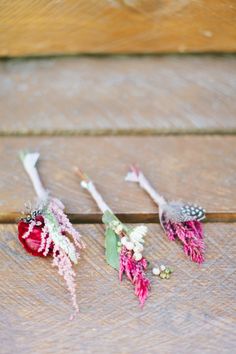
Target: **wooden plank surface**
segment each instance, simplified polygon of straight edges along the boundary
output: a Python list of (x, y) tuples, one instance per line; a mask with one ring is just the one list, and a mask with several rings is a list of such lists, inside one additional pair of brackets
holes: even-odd
[(84, 236), (87, 246), (76, 269), (77, 277), (77, 293), (80, 310), (79, 316), (71, 323), (68, 319), (71, 309), (68, 295), (63, 281), (57, 273), (56, 269), (51, 267), (50, 259), (32, 257), (26, 253), (17, 240), (16, 226), (1, 225), (0, 269), (1, 281), (1, 326), (0, 337), (2, 354), (8, 354), (13, 352), (22, 353), (48, 354), (57, 352), (62, 353), (109, 353), (113, 354), (150, 353), (176, 353), (176, 347), (179, 353), (231, 354), (235, 347), (235, 319), (233, 311), (235, 301), (234, 258), (236, 249), (235, 224), (207, 224), (205, 228), (207, 250), (205, 263), (200, 267), (187, 260), (178, 244), (168, 241), (157, 224), (150, 226), (150, 232), (146, 240), (146, 255), (151, 262), (159, 261), (173, 267), (174, 271), (172, 278), (167, 281), (162, 281), (149, 274), (152, 285), (152, 292), (143, 310), (139, 308), (137, 301), (128, 282), (119, 283), (116, 272), (104, 263), (103, 234), (103, 226), (77, 226)]
[(165, 1), (145, 0), (102, 0), (98, 1), (72, 0), (68, 2), (56, 1), (52, 2), (43, 0), (31, 1), (26, 0), (22, 1), (13, 0), (1, 2), (0, 7), (0, 56), (9, 56), (36, 55), (71, 53), (104, 53), (191, 52), (232, 52), (236, 50), (236, 29), (235, 25), (236, 9), (234, 0), (204, 0), (200, 1), (186, 0), (177, 1), (173, 0)]
[(20, 149), (38, 150), (41, 154), (39, 169), (43, 182), (52, 194), (63, 200), (69, 213), (89, 214), (98, 212), (97, 207), (86, 192), (80, 186), (78, 178), (73, 171), (75, 164), (83, 169), (96, 183), (98, 188), (111, 208), (117, 213), (156, 213), (157, 209), (148, 196), (135, 184), (125, 182), (124, 178), (130, 164), (137, 161), (153, 184), (166, 198), (171, 199), (197, 202), (206, 208), (208, 212), (235, 212), (236, 179), (235, 175), (236, 165), (235, 152), (236, 136), (186, 136), (168, 137), (20, 137), (16, 138), (2, 137), (0, 141), (0, 153), (2, 157), (0, 173), (0, 191), (1, 199), (0, 212), (6, 214), (23, 210), (25, 201), (34, 200), (34, 192), (30, 181), (24, 170), (18, 157)]
[(200, 57), (194, 56), (181, 57), (171, 56), (165, 57), (127, 58), (77, 58), (34, 60), (15, 60), (0, 62), (0, 134), (93, 134), (138, 134), (175, 133), (236, 132), (236, 127), (236, 58), (232, 56), (213, 57), (209, 56)]

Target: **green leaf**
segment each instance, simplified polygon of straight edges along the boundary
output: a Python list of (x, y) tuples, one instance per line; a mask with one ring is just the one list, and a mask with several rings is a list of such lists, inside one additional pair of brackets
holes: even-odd
[(116, 234), (111, 228), (107, 227), (106, 231), (105, 232), (105, 247), (106, 249), (105, 254), (107, 263), (112, 267), (117, 270), (119, 270), (119, 261), (118, 244), (119, 238)]

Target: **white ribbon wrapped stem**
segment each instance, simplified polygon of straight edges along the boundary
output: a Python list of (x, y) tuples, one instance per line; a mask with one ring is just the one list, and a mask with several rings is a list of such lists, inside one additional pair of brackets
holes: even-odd
[(161, 208), (162, 205), (166, 204), (166, 202), (164, 198), (160, 195), (157, 192), (151, 185), (149, 181), (147, 179), (142, 172), (138, 171), (137, 173), (134, 171), (130, 171), (125, 178), (126, 181), (133, 182), (137, 182), (140, 186), (142, 188), (149, 194), (155, 203)]
[(104, 200), (100, 194), (97, 190), (95, 186), (92, 181), (90, 181), (86, 182), (84, 179), (81, 183), (81, 186), (89, 191), (89, 192), (97, 204), (97, 205), (99, 208), (103, 213), (108, 210), (112, 212), (108, 205), (106, 204)]
[(30, 178), (36, 193), (38, 197), (41, 202), (45, 201), (48, 197), (48, 192), (44, 187), (41, 182), (39, 174), (36, 167), (36, 164), (39, 158), (40, 154), (38, 153), (27, 153), (22, 152), (20, 155), (23, 165), (26, 171)]

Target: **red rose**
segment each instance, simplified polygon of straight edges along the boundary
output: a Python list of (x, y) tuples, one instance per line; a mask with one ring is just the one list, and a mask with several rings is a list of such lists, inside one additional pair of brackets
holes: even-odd
[(45, 250), (45, 246), (42, 251), (38, 252), (39, 247), (40, 249), (41, 242), (41, 238), (42, 230), (44, 226), (44, 221), (43, 216), (39, 215), (35, 217), (35, 221), (39, 224), (35, 225), (32, 231), (27, 238), (23, 238), (24, 234), (28, 231), (30, 223), (26, 222), (22, 219), (18, 224), (18, 237), (19, 239), (26, 251), (34, 256), (44, 256), (43, 253)]

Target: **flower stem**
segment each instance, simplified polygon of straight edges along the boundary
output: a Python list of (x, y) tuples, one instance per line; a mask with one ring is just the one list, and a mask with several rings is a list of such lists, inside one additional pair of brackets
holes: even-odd
[(98, 207), (102, 212), (103, 214), (106, 210), (107, 211), (113, 212), (112, 211), (108, 205), (106, 203), (99, 192), (97, 190), (93, 182), (84, 174), (78, 169), (75, 170), (75, 171), (78, 176), (82, 179), (81, 184), (82, 188), (87, 189), (90, 194), (95, 201)]
[(125, 179), (126, 181), (137, 182), (140, 186), (140, 187), (144, 189), (148, 195), (152, 198), (155, 203), (160, 207), (166, 203), (165, 199), (153, 188), (149, 181), (144, 175), (140, 169), (135, 166), (131, 166), (131, 170), (127, 175)]
[(108, 210), (108, 211), (112, 211), (111, 210), (107, 204), (105, 202), (101, 195), (97, 190), (95, 186), (92, 181), (89, 181), (87, 184), (86, 190), (87, 188), (89, 192), (97, 204), (97, 205), (99, 208), (103, 213)]
[(39, 153), (35, 153), (21, 152), (20, 155), (21, 160), (25, 169), (27, 173), (30, 178), (36, 193), (40, 201), (43, 202), (48, 198), (48, 193), (46, 189), (44, 187), (40, 179), (40, 177), (36, 167), (36, 164), (38, 160), (40, 155)]

